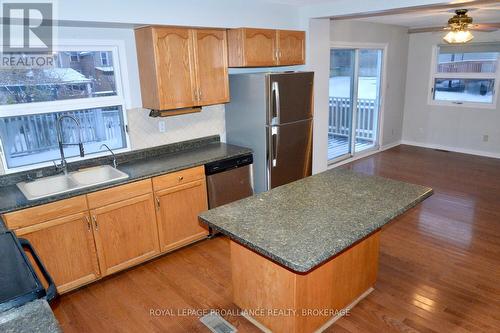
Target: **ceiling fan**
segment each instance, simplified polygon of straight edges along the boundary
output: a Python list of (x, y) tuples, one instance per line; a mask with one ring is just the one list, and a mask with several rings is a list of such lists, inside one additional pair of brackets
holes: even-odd
[(449, 43), (465, 43), (471, 40), (473, 37), (471, 30), (475, 31), (492, 32), (500, 29), (500, 23), (493, 23), (473, 24), (473, 18), (467, 15), (468, 9), (457, 9), (454, 16), (448, 20), (448, 23), (446, 27), (429, 27), (410, 29), (409, 33), (433, 32), (438, 31), (449, 31), (447, 35), (443, 39)]

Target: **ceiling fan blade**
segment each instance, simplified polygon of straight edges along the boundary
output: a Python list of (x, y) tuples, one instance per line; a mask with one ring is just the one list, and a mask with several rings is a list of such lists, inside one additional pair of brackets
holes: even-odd
[(472, 28), (471, 26), (471, 30), (486, 32), (491, 32), (496, 31), (500, 29), (500, 23), (490, 23), (486, 24), (474, 24)]
[(441, 26), (439, 27), (430, 27), (414, 28), (410, 28), (407, 32), (411, 34), (416, 33), (435, 32), (443, 31), (443, 33), (447, 29)]

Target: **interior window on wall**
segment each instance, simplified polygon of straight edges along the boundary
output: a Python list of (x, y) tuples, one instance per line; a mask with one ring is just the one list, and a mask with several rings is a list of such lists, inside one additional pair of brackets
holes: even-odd
[(496, 105), (497, 95), (495, 87), (498, 82), (500, 51), (500, 43), (495, 44), (491, 43), (478, 43), (455, 46), (453, 45), (445, 45), (439, 46), (436, 55), (436, 60), (433, 65), (431, 85), (431, 100), (439, 104), (468, 105), (479, 105), (492, 106)]

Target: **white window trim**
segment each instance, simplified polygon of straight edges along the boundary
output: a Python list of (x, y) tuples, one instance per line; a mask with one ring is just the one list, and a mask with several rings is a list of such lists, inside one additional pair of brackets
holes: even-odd
[[(498, 95), (500, 80), (500, 56), (497, 60), (496, 73), (441, 73), (437, 72), (438, 65), (439, 45), (433, 45), (432, 52), (431, 68), (428, 92), (428, 105), (434, 106), (455, 107), (482, 109), (496, 109), (498, 100)], [(433, 92), (435, 79), (440, 79), (438, 78), (453, 79), (494, 79), (495, 83), (493, 95), (492, 99), (492, 103), (487, 103), (464, 101), (449, 101), (435, 100), (433, 97), (434, 93)]]
[[(0, 106), (0, 117), (6, 117), (19, 115), (20, 113), (32, 115), (37, 114), (60, 112), (111, 106), (118, 106), (122, 107), (124, 126), (128, 127), (127, 110), (131, 104), (131, 100), (128, 82), (128, 76), (125, 43), (121, 40), (64, 39), (58, 41), (58, 44), (53, 46), (53, 52), (66, 51), (80, 51), (84, 50), (95, 51), (112, 51), (112, 55), (117, 94), (116, 96), (110, 96), (43, 102), (27, 103)], [(53, 165), (53, 161), (49, 161), (30, 165), (11, 168), (8, 167), (2, 142), (0, 137), (0, 157), (5, 173), (8, 174), (36, 169)], [(67, 162), (74, 162), (111, 155), (107, 150), (100, 153), (93, 153), (84, 157), (70, 157), (66, 158)], [(125, 130), (126, 148), (113, 150), (114, 153), (119, 153), (126, 152), (131, 150), (131, 144), (128, 131)], [(28, 106), (31, 112), (25, 112)]]

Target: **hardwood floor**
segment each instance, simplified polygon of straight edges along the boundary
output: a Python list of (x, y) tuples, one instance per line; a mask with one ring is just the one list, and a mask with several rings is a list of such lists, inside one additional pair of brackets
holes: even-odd
[[(401, 146), (354, 162), (346, 166), (357, 171), (434, 187), (435, 195), (383, 228), (380, 241), (381, 245), (378, 280), (373, 293), (363, 300), (345, 317), (336, 322), (326, 332), (500, 332), (500, 160), (491, 159), (406, 146)], [(199, 314), (184, 314), (181, 309), (216, 309), (237, 312), (231, 301), (229, 244), (221, 237), (204, 241), (61, 297), (52, 307), (65, 332), (209, 332), (198, 320)], [(260, 332), (244, 318), (228, 314), (224, 317), (238, 328), (239, 332)], [(157, 316), (149, 314), (151, 309), (165, 312)]]

